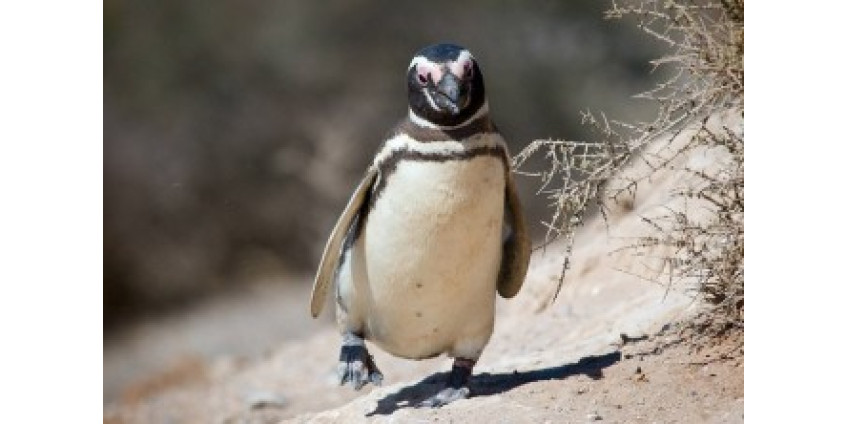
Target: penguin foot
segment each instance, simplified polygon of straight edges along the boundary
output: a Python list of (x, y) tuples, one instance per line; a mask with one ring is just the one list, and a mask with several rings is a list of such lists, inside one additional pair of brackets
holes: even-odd
[(470, 389), (467, 387), (454, 388), (450, 387), (446, 387), (435, 395), (421, 402), (418, 406), (421, 407), (426, 407), (437, 408), (448, 404), (454, 401), (467, 398), (470, 393)]
[(456, 358), (453, 365), (446, 387), (433, 396), (419, 403), (418, 407), (428, 407), (435, 408), (443, 406), (457, 400), (469, 397), (470, 391), (468, 384), (474, 366), (476, 361), (470, 359)]
[(343, 338), (343, 343), (341, 349), (340, 358), (337, 371), (339, 379), (340, 385), (351, 384), (355, 390), (359, 390), (369, 382), (377, 386), (381, 385), (383, 377), (366, 348), (362, 338), (352, 333), (346, 333)]

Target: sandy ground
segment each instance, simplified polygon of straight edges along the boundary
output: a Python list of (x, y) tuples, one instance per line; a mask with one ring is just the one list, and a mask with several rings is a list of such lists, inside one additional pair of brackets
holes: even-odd
[[(714, 349), (694, 353), (680, 344), (658, 349), (672, 338), (660, 330), (693, 314), (697, 307), (682, 286), (670, 289), (644, 279), (662, 264), (622, 252), (609, 254), (632, 236), (648, 231), (640, 217), (670, 203), (669, 190), (683, 178), (673, 172), (657, 175), (641, 189), (633, 205), (613, 211), (607, 224), (599, 218), (590, 220), (577, 236), (572, 265), (557, 301), (547, 308), (542, 307), (553, 291), (559, 274), (562, 246), (556, 244), (534, 254), (529, 275), (521, 292), (514, 300), (499, 300), (495, 333), (478, 364), (472, 382), (472, 397), (438, 409), (414, 409), (413, 404), (437, 391), (451, 364), (445, 357), (422, 361), (396, 359), (372, 347), (376, 362), (385, 375), (384, 386), (356, 391), (337, 385), (334, 375), (340, 339), (327, 316), (315, 322), (308, 317), (308, 287), (271, 287), (236, 300), (142, 325), (130, 336), (107, 342), (104, 347), (104, 423), (414, 422), (545, 423), (600, 421), (638, 423), (742, 422), (744, 405), (744, 358), (742, 337), (727, 340)], [(691, 166), (710, 167), (722, 159), (697, 151), (679, 160)]]

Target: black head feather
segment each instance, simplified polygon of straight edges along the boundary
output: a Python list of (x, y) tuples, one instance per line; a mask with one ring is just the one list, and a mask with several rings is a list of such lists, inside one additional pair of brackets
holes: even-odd
[(419, 118), (441, 127), (453, 127), (465, 123), (479, 111), (486, 103), (485, 89), (482, 74), (475, 60), (465, 48), (454, 44), (436, 44), (420, 50), (414, 57), (407, 74), (409, 105), (412, 112)]

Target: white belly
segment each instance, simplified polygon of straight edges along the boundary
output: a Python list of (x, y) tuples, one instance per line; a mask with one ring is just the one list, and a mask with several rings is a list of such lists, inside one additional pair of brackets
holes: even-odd
[(365, 230), (356, 247), (364, 257), (368, 293), (356, 293), (366, 312), (363, 316), (368, 337), (390, 353), (407, 358), (424, 358), (444, 353), (476, 358), (490, 337), (493, 327), (496, 284), (500, 261), (505, 179), (503, 163), (498, 157), (483, 155), (469, 159), (440, 162), (406, 160), (399, 163), (368, 217)]

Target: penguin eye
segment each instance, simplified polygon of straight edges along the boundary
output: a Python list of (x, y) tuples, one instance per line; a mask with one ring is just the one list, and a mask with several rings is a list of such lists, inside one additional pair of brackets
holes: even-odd
[(418, 78), (419, 83), (423, 85), (426, 85), (428, 81), (429, 73), (426, 75), (423, 73), (419, 72), (417, 76)]

